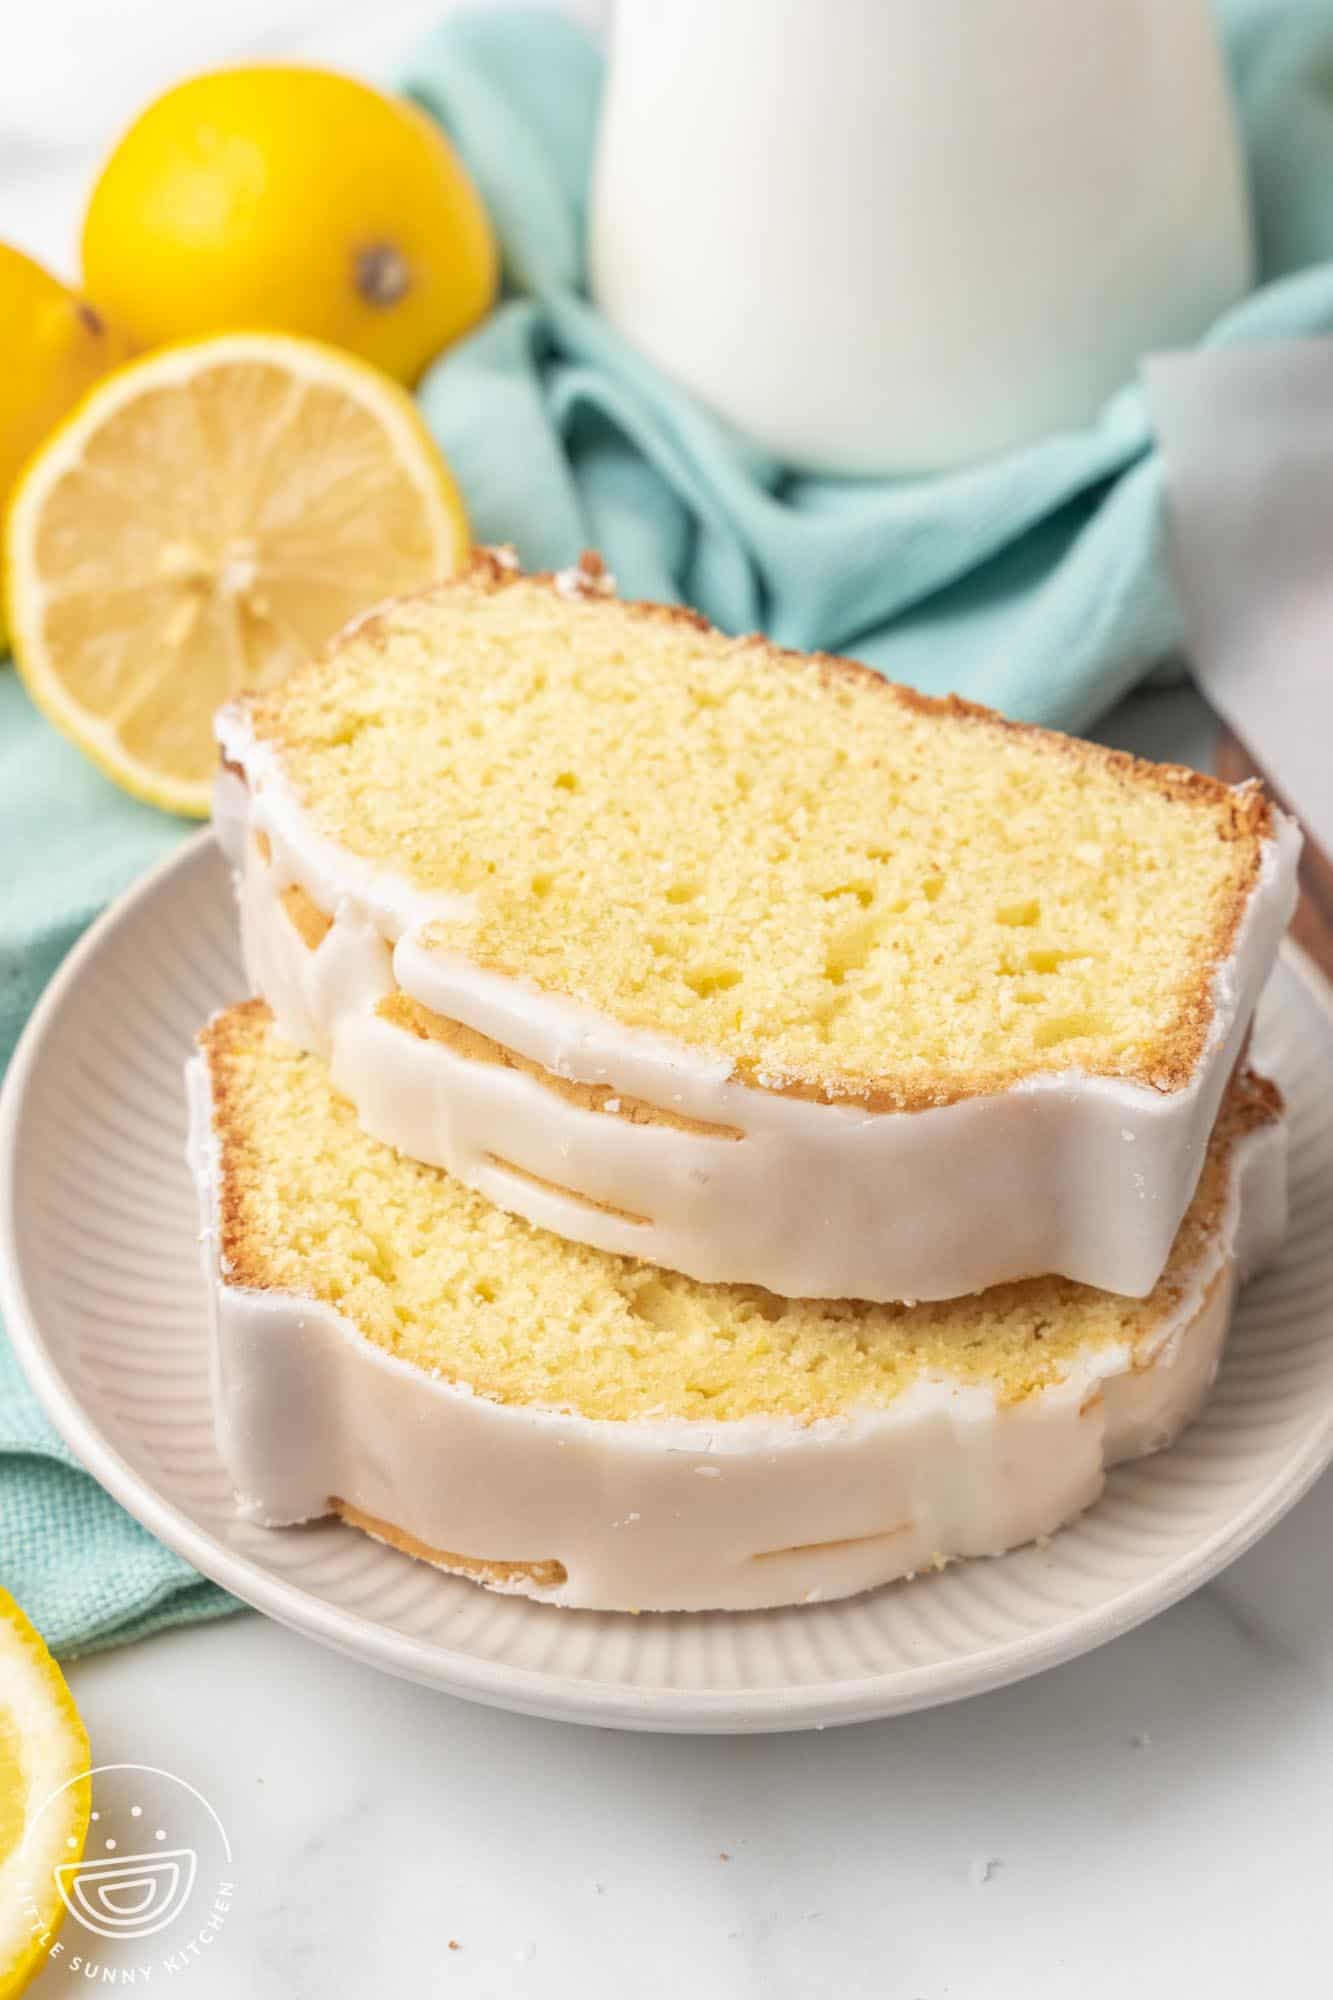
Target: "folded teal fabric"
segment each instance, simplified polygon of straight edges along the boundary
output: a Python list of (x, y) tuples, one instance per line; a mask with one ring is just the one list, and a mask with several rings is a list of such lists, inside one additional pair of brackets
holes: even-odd
[[(502, 238), (508, 298), (499, 314), (436, 365), (421, 390), (425, 413), (460, 477), (480, 539), (511, 539), (528, 565), (562, 565), (589, 542), (603, 550), (625, 594), (691, 602), (732, 632), (763, 627), (784, 644), (844, 651), (932, 692), (956, 690), (1024, 718), (1082, 729), (1180, 643), (1180, 622), (1163, 557), (1161, 478), (1139, 385), (1127, 384), (1088, 432), (1065, 434), (956, 473), (914, 480), (844, 481), (798, 475), (748, 446), (643, 361), (599, 318), (584, 294), (583, 223), (602, 69), (599, 51), (561, 15), (500, 11), (449, 18), (409, 65), (406, 87), (450, 131), (481, 187)], [(1231, 0), (1221, 7), (1251, 162), (1261, 245), (1261, 288), (1209, 332), (1210, 341), (1269, 339), (1333, 326), (1333, 8), (1323, 0)]]
[[(1094, 427), (944, 478), (880, 483), (801, 478), (755, 451), (677, 392), (602, 325), (583, 293), (584, 206), (602, 70), (595, 46), (559, 15), (503, 10), (451, 17), (410, 63), (407, 87), (449, 129), (482, 189), (504, 244), (507, 297), (491, 321), (434, 367), (421, 391), (426, 415), (456, 466), (479, 538), (514, 542), (530, 565), (563, 565), (589, 542), (605, 551), (627, 593), (694, 603), (729, 630), (765, 627), (784, 643), (845, 650), (928, 690), (956, 689), (1027, 717), (1080, 728), (1177, 644), (1180, 627), (1162, 556), (1160, 474), (1138, 386), (1126, 385)], [(13, 676), (0, 677), (0, 1067), (47, 978), (94, 914), (189, 829), (120, 795), (35, 715)], [(59, 1651), (73, 1653), (227, 1610), (233, 1602), (145, 1534), (80, 1470), (52, 1434), (0, 1336), (0, 1576)], [(1262, 253), (1263, 287), (1210, 333), (1211, 340), (1275, 339), (1333, 324), (1333, 0), (1230, 0), (1223, 10), (1250, 155)]]
[[(70, 1656), (233, 1609), (234, 1601), (143, 1530), (83, 1471), (43, 1417), (6, 1340), (0, 1334), (0, 1583), (16, 1597), (57, 1652)], [(101, 908), (190, 830), (184, 823), (124, 797), (34, 711), (14, 673), (0, 668), (0, 969), (0, 1070), (6, 1066), (28, 1013), (62, 957)]]

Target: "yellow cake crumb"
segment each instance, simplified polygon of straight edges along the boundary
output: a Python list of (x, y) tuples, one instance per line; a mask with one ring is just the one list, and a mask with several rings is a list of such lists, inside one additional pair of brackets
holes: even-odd
[(903, 1109), (946, 1102), (1054, 1068), (1126, 1076), (1172, 1090), (1193, 1073), (1211, 1021), (1211, 974), (1229, 949), (1271, 820), (1263, 795), (1012, 724), (961, 702), (930, 702), (847, 662), (785, 654), (757, 639), (727, 639), (688, 614), (589, 593), (577, 599), (482, 555), (468, 575), (365, 620), (320, 661), (247, 705), (255, 737), (277, 747), (286, 778), (323, 836), (426, 890), (470, 897), (470, 915), (433, 927), (428, 942), (587, 1005), (608, 1017), (729, 1058), (751, 1083)]

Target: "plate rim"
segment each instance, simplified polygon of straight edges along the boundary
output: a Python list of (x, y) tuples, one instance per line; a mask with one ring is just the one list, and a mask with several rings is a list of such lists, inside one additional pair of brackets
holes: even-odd
[[(1333, 1398), (1298, 1453), (1280, 1467), (1247, 1507), (1159, 1572), (1043, 1635), (1004, 1641), (961, 1659), (826, 1683), (818, 1688), (710, 1692), (655, 1685), (632, 1687), (491, 1661), (404, 1633), (325, 1601), (226, 1545), (183, 1512), (119, 1454), (63, 1374), (43, 1334), (25, 1283), (16, 1209), (19, 1141), (29, 1095), (49, 1036), (67, 999), (107, 937), (130, 919), (170, 876), (197, 868), (217, 836), (205, 826), (140, 876), (92, 922), (48, 982), (21, 1033), (0, 1092), (0, 1315), (28, 1384), (52, 1425), (84, 1469), (149, 1532), (238, 1599), (292, 1629), (374, 1667), (463, 1698), (516, 1712), (597, 1726), (676, 1733), (767, 1733), (849, 1724), (913, 1712), (1000, 1688), (1079, 1657), (1170, 1608), (1245, 1552), (1306, 1494), (1333, 1459)], [(1288, 935), (1280, 955), (1333, 1028), (1333, 990), (1303, 948)]]

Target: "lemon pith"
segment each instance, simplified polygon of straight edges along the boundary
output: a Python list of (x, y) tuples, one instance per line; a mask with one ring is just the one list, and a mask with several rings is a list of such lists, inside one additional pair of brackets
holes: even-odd
[(367, 606), (451, 572), (467, 553), (467, 524), (456, 486), (408, 394), (377, 370), (321, 343), (262, 333), (220, 336), (147, 355), (102, 380), (34, 457), (19, 479), (6, 524), (5, 574), (17, 666), (36, 705), (120, 786), (152, 803), (192, 816), (206, 816), (214, 758), (210, 716), (238, 688), (271, 686)]
[(54, 1874), (56, 1864), (78, 1860), (84, 1848), (91, 1802), (88, 1736), (59, 1668), (36, 1631), (12, 1597), (0, 1589), (0, 2000), (14, 2000), (39, 1972), (64, 1913)]

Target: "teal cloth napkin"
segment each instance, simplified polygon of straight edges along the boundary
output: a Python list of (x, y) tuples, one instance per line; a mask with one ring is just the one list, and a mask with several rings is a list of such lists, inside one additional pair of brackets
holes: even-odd
[[(457, 469), (479, 538), (515, 542), (529, 565), (563, 565), (589, 542), (603, 549), (627, 593), (693, 602), (733, 631), (763, 626), (785, 643), (843, 649), (929, 690), (957, 689), (1026, 717), (1083, 727), (1179, 642), (1179, 620), (1162, 557), (1160, 472), (1138, 386), (1126, 386), (1092, 427), (945, 477), (890, 483), (798, 477), (752, 449), (673, 389), (601, 324), (582, 292), (584, 207), (601, 71), (597, 49), (565, 19), (545, 13), (500, 11), (450, 19), (417, 54), (405, 79), (414, 96), (447, 126), (484, 192), (504, 246), (507, 298), (494, 318), (434, 367), (421, 391), (426, 415)], [(15, 679), (0, 673), (0, 1066), (46, 980), (94, 914), (189, 829), (120, 795), (34, 714)], [(59, 1651), (82, 1651), (231, 1609), (232, 1601), (144, 1533), (82, 1472), (52, 1434), (0, 1337), (0, 1575)], [(1333, 0), (1230, 0), (1222, 8), (1244, 122), (1259, 224), (1263, 286), (1209, 334), (1216, 341), (1271, 339), (1333, 325)]]
[[(55, 1651), (68, 1656), (235, 1609), (235, 1601), (144, 1531), (83, 1470), (46, 1422), (6, 1340), (0, 1334), (0, 1583), (18, 1599)], [(31, 1007), (68, 949), (103, 906), (190, 831), (182, 822), (125, 797), (35, 713), (13, 671), (0, 667), (0, 1060), (5, 1068)]]

